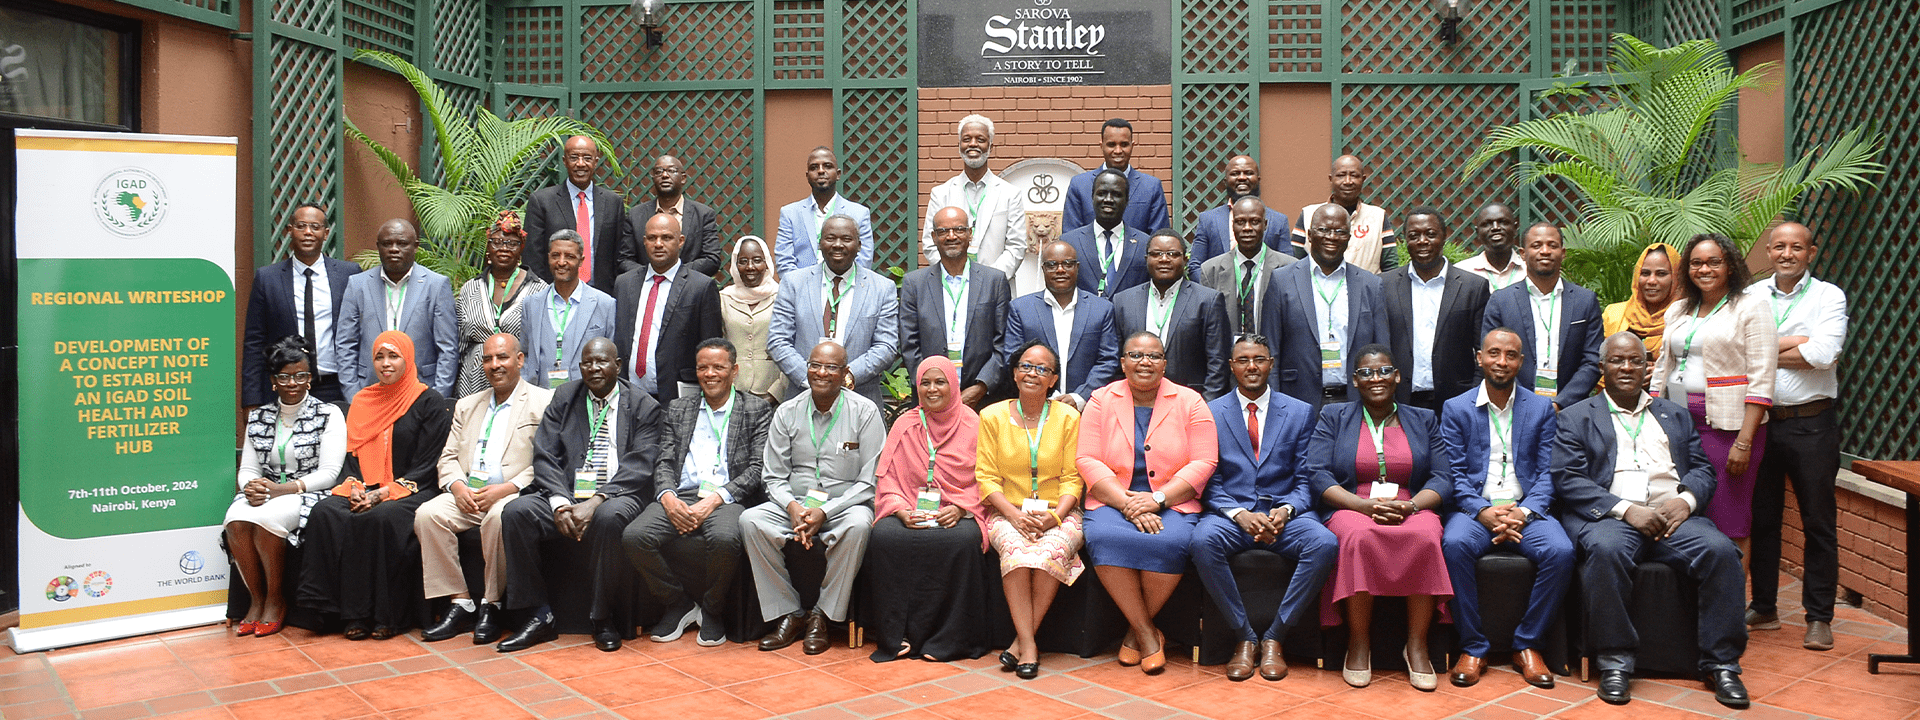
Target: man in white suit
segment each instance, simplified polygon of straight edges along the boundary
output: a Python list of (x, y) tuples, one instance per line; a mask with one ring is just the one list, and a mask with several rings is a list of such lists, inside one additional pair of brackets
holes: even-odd
[(526, 381), (542, 388), (555, 389), (569, 381), (580, 379), (579, 364), (580, 355), (588, 340), (599, 337), (612, 337), (615, 331), (616, 301), (612, 296), (580, 281), (578, 271), (584, 261), (580, 236), (573, 230), (560, 230), (553, 234), (548, 245), (548, 261), (554, 283), (546, 290), (528, 298), (524, 311), (521, 343), (527, 354), (521, 374)]
[(391, 219), (380, 226), (375, 243), (381, 266), (350, 277), (335, 332), (342, 391), (350, 402), (359, 390), (373, 383), (370, 349), (381, 331), (399, 330), (409, 335), (415, 346), (415, 363), (419, 380), (447, 397), (453, 398), (453, 383), (458, 371), (457, 336), (453, 295), (449, 278), (415, 264), (419, 242), (416, 228), (404, 219)]
[(789, 273), (800, 268), (813, 266), (821, 262), (816, 250), (824, 223), (831, 216), (844, 215), (853, 220), (857, 227), (859, 242), (856, 261), (861, 268), (871, 268), (875, 250), (869, 208), (840, 196), (837, 192), (840, 169), (835, 152), (821, 145), (810, 152), (805, 174), (811, 191), (808, 197), (782, 207), (775, 242), (775, 265), (779, 276), (784, 279)]
[(850, 217), (836, 214), (823, 221), (818, 250), (824, 262), (782, 276), (768, 330), (768, 354), (789, 381), (787, 400), (808, 390), (808, 355), (822, 340), (835, 340), (844, 348), (847, 362), (845, 377), (852, 390), (884, 409), (885, 397), (880, 379), (898, 356), (898, 324), (899, 304), (896, 284), (888, 277), (854, 263), (859, 240), (857, 221)]
[[(970, 260), (998, 270), (1012, 282), (1021, 268), (1030, 265), (1034, 270), (1027, 275), (1037, 277), (1038, 255), (1027, 253), (1028, 241), (1025, 215), (1020, 189), (987, 169), (994, 135), (992, 120), (974, 113), (959, 122), (959, 150), (965, 168), (964, 172), (933, 188), (930, 193), (921, 237), (923, 252), (930, 264), (940, 264), (939, 251), (932, 237), (934, 214), (942, 208), (957, 207), (966, 210), (973, 240)], [(1039, 286), (1028, 288), (1009, 288), (1014, 296), (1036, 291)]]

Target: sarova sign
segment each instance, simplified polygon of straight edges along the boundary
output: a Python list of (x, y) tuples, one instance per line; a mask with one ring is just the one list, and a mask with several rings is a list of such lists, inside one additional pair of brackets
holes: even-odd
[[(1077, 24), (1072, 20), (1070, 8), (1018, 8), (1011, 19), (1000, 14), (988, 17), (984, 29), (985, 34), (1000, 41), (988, 40), (981, 45), (981, 56), (1010, 53), (1016, 50), (1035, 51), (1076, 51), (1092, 56), (1099, 56), (1098, 48), (1106, 36), (1106, 27), (1102, 25)], [(1061, 21), (1057, 23), (1044, 22), (1029, 24), (1029, 21)]]
[[(919, 0), (918, 9), (919, 84), (924, 87), (1019, 85), (1109, 85), (1164, 84), (1170, 81), (1170, 3), (1133, 0)], [(1111, 31), (1127, 31), (1128, 43), (1106, 43)]]

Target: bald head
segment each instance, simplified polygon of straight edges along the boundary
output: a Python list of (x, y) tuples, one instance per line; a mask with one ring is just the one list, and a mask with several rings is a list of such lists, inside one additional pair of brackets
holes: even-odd
[(684, 241), (680, 221), (676, 217), (666, 213), (657, 213), (648, 220), (644, 227), (642, 242), (649, 265), (654, 271), (663, 274), (671, 270), (679, 261)]
[(376, 233), (375, 248), (379, 256), (383, 271), (391, 281), (399, 282), (411, 271), (418, 250), (418, 233), (413, 224), (405, 219), (394, 218), (384, 222)]
[(1259, 167), (1252, 157), (1245, 155), (1236, 155), (1228, 160), (1225, 165), (1223, 182), (1230, 198), (1237, 198), (1259, 195), (1261, 182)]
[(1355, 155), (1342, 155), (1334, 160), (1331, 166), (1329, 175), (1330, 187), (1330, 201), (1350, 208), (1360, 201), (1367, 178), (1370, 172), (1362, 160)]
[(1787, 222), (1773, 228), (1767, 238), (1766, 249), (1774, 270), (1776, 286), (1785, 291), (1791, 291), (1801, 278), (1805, 277), (1818, 251), (1813, 234), (1807, 226), (1796, 222)]

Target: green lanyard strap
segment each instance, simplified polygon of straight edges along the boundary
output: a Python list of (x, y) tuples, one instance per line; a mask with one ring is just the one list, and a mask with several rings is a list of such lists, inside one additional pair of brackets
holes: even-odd
[(1721, 298), (1705, 317), (1690, 318), (1689, 331), (1679, 354), (1678, 372), (1684, 373), (1686, 369), (1694, 339), (1699, 329), (1723, 307), (1731, 296), (1730, 292)]
[[(1242, 276), (1241, 264), (1250, 259), (1240, 256), (1231, 264), (1233, 275), (1233, 286), (1237, 295), (1242, 285)], [(1260, 268), (1264, 268), (1264, 261), (1268, 251), (1266, 246), (1262, 243), (1258, 256), (1252, 259), (1256, 262), (1256, 273)]]
[(928, 452), (928, 472), (925, 487), (929, 490), (937, 490), (935, 477), (936, 469), (937, 448), (931, 441), (931, 428), (927, 421), (924, 409), (916, 409), (924, 431), (923, 440), (926, 444)]
[(506, 301), (511, 299), (514, 286), (522, 269), (516, 266), (507, 283), (505, 288), (508, 292), (501, 303), (489, 303), (494, 311), (493, 331), (497, 334), (502, 330), (500, 325)]
[(1360, 410), (1376, 449), (1379, 471), (1379, 480), (1383, 482), (1387, 480), (1387, 468), (1385, 460), (1384, 433), (1387, 422), (1397, 416), (1397, 403), (1395, 403), (1387, 417), (1383, 418), (1378, 424), (1374, 423), (1371, 414), (1364, 407)]
[(1553, 349), (1554, 336), (1558, 327), (1557, 306), (1559, 293), (1551, 291), (1547, 294), (1549, 301), (1545, 318), (1537, 315), (1535, 319), (1541, 329), (1541, 339), (1544, 349), (1541, 354), (1538, 366), (1543, 368), (1552, 367), (1550, 363), (1557, 362)]
[(1506, 449), (1500, 456), (1501, 475), (1506, 475), (1508, 466), (1510, 462), (1510, 456), (1513, 450), (1511, 443), (1511, 424), (1510, 407), (1503, 428), (1502, 414), (1489, 403), (1487, 409), (1491, 430), (1496, 441)]
[(1334, 304), (1345, 282), (1345, 277), (1343, 276), (1333, 282), (1330, 291), (1322, 291), (1316, 282), (1315, 292), (1327, 306), (1326, 329), (1326, 336), (1328, 340), (1336, 339), (1333, 332), (1334, 316)]
[(283, 484), (289, 481), (290, 474), (287, 457), (287, 452), (292, 440), (292, 426), (288, 425), (288, 433), (285, 441), (276, 442), (276, 450), (278, 454), (280, 469), (278, 483)]
[(956, 327), (958, 323), (958, 319), (962, 317), (962, 303), (965, 298), (967, 287), (964, 277), (956, 286), (942, 271), (942, 280), (943, 290), (948, 300), (949, 312), (946, 319), (949, 329)]
[[(1044, 427), (1047, 423), (1050, 412), (1051, 401), (1044, 402), (1038, 426), (1030, 430), (1022, 427), (1027, 436), (1030, 465), (1030, 497), (1038, 498), (1039, 487), (1038, 470), (1038, 461), (1040, 442), (1044, 434)], [(1008, 400), (1010, 413), (1019, 413), (1018, 400)]]
[(600, 431), (613, 403), (614, 398), (610, 396), (606, 403), (596, 403), (589, 394), (588, 405), (590, 424), (590, 431), (588, 437), (588, 445), (583, 461), (583, 466), (591, 466), (593, 462), (593, 454), (595, 447), (595, 441), (599, 436)]
[(814, 428), (810, 417), (809, 422), (810, 437), (814, 454), (814, 471), (815, 487), (819, 487), (820, 479), (820, 467), (822, 460), (822, 449), (837, 423), (839, 411), (844, 403), (844, 394), (838, 397), (829, 413), (829, 419), (824, 432)]
[[(1796, 289), (1797, 293), (1784, 310), (1775, 310), (1776, 329), (1783, 327), (1786, 320), (1791, 314), (1800, 301), (1810, 294), (1810, 290), (1803, 287)], [(1774, 294), (1770, 292), (1769, 304), (1777, 307), (1777, 300), (1770, 296)]]
[(1176, 283), (1172, 289), (1171, 295), (1166, 301), (1159, 315), (1159, 320), (1154, 324), (1160, 329), (1155, 332), (1162, 338), (1166, 337), (1166, 330), (1172, 312), (1177, 302), (1183, 283)]
[[(407, 288), (404, 280), (396, 285), (389, 285), (384, 289), (389, 312), (388, 323), (388, 330), (398, 330), (400, 321), (400, 312), (404, 305), (404, 299)], [(398, 292), (396, 298), (396, 287)]]
[[(555, 351), (554, 364), (556, 368), (563, 366), (563, 349), (565, 332), (576, 309), (575, 305), (567, 299), (561, 298), (556, 290), (552, 297), (553, 304), (548, 307), (550, 323), (554, 327), (555, 341)], [(565, 312), (560, 312), (563, 307)]]

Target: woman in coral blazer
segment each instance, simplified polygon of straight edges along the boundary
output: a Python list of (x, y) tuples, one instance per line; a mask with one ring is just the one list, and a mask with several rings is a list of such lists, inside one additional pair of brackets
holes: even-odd
[(1151, 622), (1170, 597), (1187, 566), (1187, 548), (1194, 521), (1202, 510), (1199, 497), (1218, 462), (1217, 436), (1212, 415), (1199, 393), (1164, 379), (1165, 359), (1163, 342), (1150, 332), (1137, 333), (1127, 339), (1122, 354), (1123, 378), (1094, 392), (1082, 414), (1076, 462), (1087, 491), (1085, 537), (1098, 577), (1131, 625), (1119, 651), (1119, 662), (1153, 674), (1165, 666), (1164, 637)]

